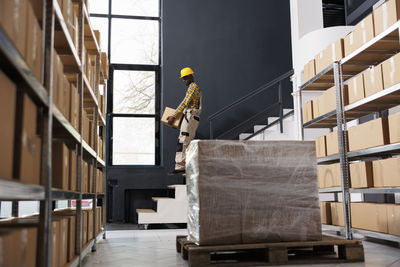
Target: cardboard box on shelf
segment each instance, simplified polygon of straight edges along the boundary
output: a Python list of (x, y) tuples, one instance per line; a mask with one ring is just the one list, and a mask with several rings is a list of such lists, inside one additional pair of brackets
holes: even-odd
[(321, 219), (321, 223), (323, 224), (330, 225), (332, 224), (331, 207), (331, 203), (329, 202), (320, 202)]
[(75, 84), (71, 83), (70, 90), (70, 109), (69, 120), (72, 126), (77, 130), (78, 130), (79, 126), (78, 121), (79, 123), (79, 94)]
[(34, 13), (34, 11), (30, 3), (28, 3), (28, 12), (26, 30), (27, 28), (26, 47), (26, 57), (27, 63), (33, 73), (37, 78), (39, 82), (41, 81), (42, 65), (42, 31), (40, 26)]
[(94, 193), (92, 192), (93, 186), (93, 166), (92, 164), (88, 164), (88, 180), (87, 185), (86, 192), (90, 193)]
[(395, 113), (397, 114), (393, 114), (388, 117), (389, 136), (389, 140), (391, 144), (400, 142), (400, 113)]
[(36, 262), (37, 232), (38, 234), (37, 227), (28, 227), (18, 228), (15, 227), (11, 228), (2, 228), (0, 231), (0, 244), (4, 244), (0, 248), (1, 260), (2, 266), (7, 267), (19, 266), (32, 267), (36, 267)]
[(351, 203), (351, 223), (353, 228), (361, 229), (378, 232), (384, 233), (388, 233), (388, 224), (387, 207), (385, 204), (367, 203), (359, 202), (361, 203)]
[(356, 102), (365, 98), (364, 86), (363, 75), (359, 75), (349, 80), (348, 85), (348, 92), (349, 104)]
[(97, 235), (102, 231), (101, 227), (102, 225), (101, 220), (102, 222), (102, 212), (101, 207), (96, 207), (96, 235)]
[(109, 64), (108, 57), (107, 53), (103, 52), (101, 54), (101, 62), (103, 71), (105, 75), (105, 78), (108, 79), (109, 75)]
[(373, 177), (372, 166), (372, 162), (364, 162), (366, 161), (362, 162), (354, 163), (350, 164), (350, 173), (351, 187), (354, 188), (366, 188), (373, 187)]
[(22, 131), (21, 140), (19, 141), (21, 154), (20, 155), (20, 164), (19, 173), (18, 177), (21, 182), (40, 185), (40, 173), (41, 151), (41, 139), (36, 135), (37, 123), (37, 106), (26, 93), (21, 93), (17, 96), (20, 100), (16, 102), (22, 101)]
[(90, 120), (89, 121), (89, 136), (88, 134), (89, 141), (88, 143), (91, 148), (94, 148), (94, 139), (93, 141), (94, 135), (94, 121)]
[(345, 56), (349, 55), (356, 50), (369, 41), (374, 38), (375, 34), (374, 30), (373, 15), (374, 14), (371, 14), (365, 18), (355, 26), (355, 29), (344, 38), (344, 48)]
[(99, 170), (97, 170), (97, 182), (96, 187), (97, 187), (96, 191), (98, 191), (95, 193), (102, 193), (104, 192), (103, 187), (103, 172)]
[(29, 227), (23, 229), (23, 242), (25, 241), (25, 247), (24, 244), (19, 248), (24, 247), (25, 255), (24, 254), (25, 265), (22, 266), (31, 267), (35, 267), (37, 251), (36, 252), (38, 233), (38, 229), (35, 227)]
[(88, 211), (86, 210), (82, 210), (82, 243), (84, 247), (88, 242)]
[(385, 205), (387, 206), (388, 224), (388, 233), (392, 235), (400, 236), (400, 205), (396, 205), (389, 204)]
[(69, 149), (64, 143), (60, 142), (53, 142), (52, 147), (52, 184), (54, 188), (65, 190), (69, 190)]
[(3, 123), (0, 123), (0, 148), (1, 146), (0, 155), (0, 178), (13, 179), (13, 165), (14, 149), (15, 127), (16, 101), (17, 89), (15, 84), (0, 70), (0, 121)]
[(60, 216), (54, 215), (53, 217), (53, 221), (57, 221), (59, 223), (58, 244), (58, 265), (56, 266), (63, 266), (67, 263), (68, 259), (68, 228), (69, 230), (68, 222), (68, 218), (64, 216)]
[(376, 35), (378, 35), (395, 23), (400, 19), (400, 1), (398, 0), (389, 0), (383, 4), (373, 11), (375, 36)]
[(60, 238), (60, 222), (56, 220), (53, 220), (51, 225), (52, 229), (51, 244), (51, 266), (59, 266), (59, 260), (60, 252), (59, 254), (60, 244), (59, 242)]
[(321, 115), (319, 111), (319, 97), (318, 97), (314, 99), (313, 98), (312, 102), (313, 118), (317, 118)]
[(12, 41), (22, 57), (26, 59), (26, 38), (28, 7), (28, 1), (10, 1), (0, 1), (0, 22), (2, 27), (9, 38)]
[[(321, 116), (330, 112), (334, 110), (336, 110), (336, 89), (337, 88), (333, 87), (324, 92), (319, 98), (318, 96), (318, 111), (320, 116)], [(344, 105), (348, 105), (348, 92), (347, 85), (344, 85), (343, 92), (343, 97)]]
[(313, 100), (309, 101), (304, 105), (303, 112), (303, 123), (309, 122), (310, 121), (314, 119), (313, 116)]
[(382, 69), (382, 65), (377, 65), (379, 66), (373, 66), (369, 68), (369, 70), (363, 73), (364, 81), (364, 85), (365, 97), (371, 96), (372, 95), (382, 90), (383, 90), (383, 82)]
[(94, 33), (96, 40), (97, 43), (100, 47), (101, 43), (101, 32), (98, 30), (94, 30)]
[(76, 230), (76, 217), (74, 216), (68, 216), (68, 262), (71, 262), (75, 255), (75, 242), (76, 236), (75, 238)]
[(344, 227), (345, 219), (344, 221), (344, 216), (343, 203), (339, 202), (331, 202), (331, 213), (332, 225), (340, 226)]
[(62, 99), (63, 103), (63, 113), (65, 117), (69, 122), (70, 120), (70, 114), (71, 104), (70, 106), (71, 98), (70, 100), (71, 94), (71, 85), (65, 75), (62, 75), (63, 79), (63, 95)]
[(75, 151), (75, 150), (70, 149), (72, 150), (69, 150), (69, 160), (68, 160), (70, 168), (69, 171), (69, 190), (73, 191), (77, 191), (77, 155)]
[(318, 180), (321, 181), (320, 188), (326, 188), (337, 187), (341, 186), (341, 174), (340, 163), (335, 163), (337, 164), (325, 165), (318, 168)]
[(88, 210), (88, 240), (89, 242), (94, 239), (94, 214), (93, 210)]
[(344, 44), (343, 39), (340, 39), (331, 44), (318, 54), (317, 55), (315, 61), (316, 68), (316, 72), (317, 74), (324, 70), (325, 69), (334, 62), (337, 61), (341, 60), (344, 56)]
[(388, 122), (387, 118), (380, 118), (352, 127), (348, 129), (349, 151), (354, 151), (385, 145), (389, 143), (389, 139)]
[(34, 13), (36, 17), (40, 24), (42, 22), (43, 18), (43, 1), (45, 0), (29, 0), (33, 9)]
[(83, 110), (82, 115), (82, 137), (85, 142), (90, 145), (90, 122), (87, 114), (85, 110)]
[(64, 114), (63, 109), (64, 111), (63, 90), (64, 86), (63, 71), (64, 73), (63, 65), (61, 61), (60, 57), (54, 50), (53, 79), (53, 103), (56, 105), (60, 112)]
[(329, 133), (326, 136), (326, 138), (327, 156), (334, 155), (339, 153), (338, 136), (338, 132), (336, 131)]
[(373, 161), (373, 183), (374, 187), (400, 187), (400, 158), (390, 158), (381, 160)]
[[(79, 13), (75, 7), (75, 5), (74, 4), (73, 13), (73, 20), (74, 32), (73, 39), (75, 47), (78, 47), (79, 41), (79, 35), (80, 29), (79, 31), (78, 15)], [(77, 4), (76, 6), (78, 6)]]
[(316, 74), (315, 63), (315, 59), (311, 59), (304, 67), (304, 83), (308, 81), (313, 78)]
[(82, 164), (82, 178), (81, 176), (82, 181), (82, 185), (81, 192), (83, 193), (87, 193), (88, 179), (88, 163), (85, 161), (83, 161)]
[(382, 63), (383, 83), (384, 89), (390, 88), (392, 86), (396, 84), (400, 83), (400, 52)]
[(318, 158), (322, 158), (327, 156), (326, 136), (320, 136), (315, 139), (316, 151), (316, 157)]

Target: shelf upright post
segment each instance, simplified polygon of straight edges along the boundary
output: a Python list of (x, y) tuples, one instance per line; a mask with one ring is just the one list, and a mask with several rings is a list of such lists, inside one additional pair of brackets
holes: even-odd
[[(96, 251), (97, 225), (97, 156), (93, 162), (94, 162), (93, 166), (93, 170), (92, 174), (93, 178), (92, 188), (94, 195), (92, 203), (93, 213), (94, 218), (93, 219), (94, 244), (93, 243), (92, 252)], [(99, 114), (98, 112), (99, 108), (98, 106), (94, 108), (94, 117), (93, 126), (94, 124), (93, 139), (92, 137), (95, 152), (98, 157), (98, 145), (97, 136), (98, 120)], [(99, 92), (98, 87), (99, 89), (100, 71), (100, 57), (97, 53), (95, 63), (95, 72), (96, 72), (94, 84), (95, 95), (99, 100)]]
[(44, 85), (48, 92), (48, 109), (44, 110), (43, 118), (41, 127), (43, 135), (41, 151), (41, 184), (45, 186), (45, 199), (40, 202), (39, 228), (38, 231), (37, 266), (50, 267), (51, 263), (51, 234), (52, 230), (51, 225), (52, 220), (51, 216), (52, 212), (52, 171), (51, 167), (52, 151), (52, 139), (53, 117), (52, 97), (53, 93), (53, 65), (54, 43), (54, 36), (55, 22), (53, 0), (45, 0), (43, 8), (44, 8), (43, 28), (44, 34), (44, 64), (43, 68), (44, 81)]
[(78, 1), (78, 27), (79, 35), (77, 48), (78, 52), (78, 56), (82, 64), (78, 76), (77, 85), (79, 93), (79, 125), (80, 141), (78, 149), (77, 182), (77, 188), (80, 193), (79, 195), (79, 199), (76, 199), (76, 225), (75, 252), (79, 257), (79, 261), (78, 266), (81, 266), (82, 260), (82, 255), (81, 257), (82, 249), (82, 203), (83, 175), (82, 171), (83, 167), (83, 140), (82, 136), (83, 130), (83, 109), (84, 89), (83, 78), (84, 62), (83, 57), (84, 35), (84, 11), (83, 0)]
[(337, 121), (338, 141), (340, 161), (342, 184), (342, 188), (343, 208), (345, 223), (345, 233), (347, 239), (353, 239), (351, 228), (350, 205), (349, 178), (349, 174), (347, 154), (347, 142), (346, 123), (343, 102), (343, 84), (342, 71), (341, 67), (340, 62), (334, 62), (334, 80), (336, 91), (336, 109)]

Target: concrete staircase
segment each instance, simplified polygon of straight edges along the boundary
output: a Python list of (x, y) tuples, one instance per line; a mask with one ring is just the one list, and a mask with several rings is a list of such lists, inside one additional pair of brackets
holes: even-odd
[[(297, 135), (296, 119), (292, 109), (284, 109), (283, 115), (284, 113), (283, 126), (283, 133), (280, 132), (280, 128), (279, 117), (269, 117), (266, 125), (255, 125), (253, 133), (243, 133), (239, 135), (239, 140), (246, 140), (244, 139), (263, 141), (261, 140), (270, 141), (297, 140), (299, 140), (298, 133)], [(313, 140), (317, 137), (328, 133), (330, 131), (327, 129), (305, 129), (304, 134), (304, 140)], [(249, 139), (248, 138), (258, 132), (260, 132)], [(265, 130), (261, 131), (259, 130), (266, 128)]]
[(138, 215), (138, 224), (144, 225), (146, 230), (149, 224), (164, 224), (183, 223), (187, 223), (187, 218), (188, 202), (186, 189), (186, 185), (171, 185), (167, 187), (175, 190), (175, 198), (163, 197), (154, 197), (151, 199), (157, 203), (156, 210), (150, 209), (137, 209), (136, 211)]

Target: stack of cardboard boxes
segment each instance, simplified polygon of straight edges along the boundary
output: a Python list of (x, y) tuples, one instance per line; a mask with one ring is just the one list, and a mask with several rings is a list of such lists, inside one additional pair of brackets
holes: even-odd
[[(26, 93), (18, 92), (15, 84), (0, 70), (0, 96), (0, 116), (2, 119), (1, 134), (2, 149), (0, 152), (0, 177), (8, 179), (16, 179), (24, 183), (35, 184), (40, 184), (41, 143), (41, 138), (38, 134), (37, 124), (38, 118), (38, 109), (36, 105)], [(18, 162), (18, 164), (13, 163)]]
[[(380, 6), (371, 14), (356, 25), (354, 30), (346, 36), (343, 40), (339, 40), (329, 46), (304, 66), (304, 82), (311, 80), (315, 75), (321, 72), (334, 62), (350, 55), (395, 23), (400, 19), (400, 0), (388, 0)], [(343, 91), (344, 106), (355, 103), (400, 83), (400, 53), (395, 55), (381, 63), (370, 67), (347, 81)], [(349, 128), (347, 134), (348, 147), (350, 152), (392, 144), (400, 143), (400, 113), (384, 118), (379, 118)], [(395, 157), (386, 159), (371, 161), (357, 161), (349, 163), (350, 181), (350, 187), (355, 188), (388, 187), (400, 187), (400, 157)], [(351, 203), (352, 227), (362, 229), (396, 235), (400, 235), (400, 205), (368, 203)], [(303, 110), (303, 122), (305, 123), (322, 116), (336, 109), (336, 95), (334, 87), (324, 92), (321, 96), (306, 103)], [(319, 188), (325, 188), (341, 186), (342, 182), (340, 163), (318, 167), (318, 174)], [(343, 203), (338, 203), (320, 202), (321, 212), (321, 219), (324, 224), (330, 224), (344, 226)], [(316, 139), (316, 153), (318, 158), (339, 154), (337, 131)], [(398, 46), (395, 50), (392, 43), (379, 43), (380, 49), (386, 49), (390, 51), (398, 51)]]
[(33, 0), (29, 1), (0, 1), (0, 25), (6, 33), (11, 41), (12, 41), (22, 57), (24, 58), (27, 65), (39, 81), (41, 81), (42, 68), (42, 30), (37, 17), (33, 8), (36, 8), (38, 0)]
[[(362, 203), (359, 202), (355, 203), (351, 203), (351, 220), (353, 228), (390, 234), (400, 236), (400, 205), (390, 204), (368, 203)], [(343, 204), (338, 202), (320, 202), (321, 214), (321, 220), (323, 224), (340, 226), (344, 226), (344, 219)]]
[[(24, 224), (37, 224), (39, 219), (38, 215), (29, 216), (29, 217), (0, 220), (2, 227), (0, 230), (0, 244), (4, 244), (0, 248), (1, 262), (3, 266), (27, 266), (32, 267), (36, 266), (37, 245), (38, 231), (38, 227), (25, 227)], [(51, 238), (52, 256), (51, 267), (62, 267), (71, 262), (77, 257), (76, 252), (76, 209), (62, 209), (53, 211), (52, 218), (52, 234)], [(82, 238), (83, 242), (81, 246), (85, 247), (90, 241), (94, 239), (94, 217), (92, 209), (83, 209), (82, 214), (82, 227), (83, 233)], [(102, 230), (102, 207), (96, 207), (97, 211), (97, 219), (96, 230), (98, 235)]]

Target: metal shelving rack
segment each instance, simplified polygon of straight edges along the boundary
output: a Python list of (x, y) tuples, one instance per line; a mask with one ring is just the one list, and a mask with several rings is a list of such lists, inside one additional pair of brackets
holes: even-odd
[[(86, 42), (94, 45), (89, 49), (90, 53), (97, 55), (95, 64), (96, 74), (94, 83), (97, 89), (100, 83), (104, 83), (106, 79), (101, 65), (99, 45), (91, 27), (84, 0), (72, 0), (73, 3), (79, 5), (78, 23), (79, 27), (79, 42), (76, 49), (57, 0), (43, 0), (43, 17), (38, 19), (42, 22), (43, 38), (43, 53), (42, 76), (40, 80), (36, 78), (3, 29), (0, 26), (0, 64), (5, 74), (13, 80), (21, 84), (20, 88), (29, 95), (36, 104), (43, 109), (44, 116), (40, 123), (42, 136), (41, 171), (41, 182), (44, 186), (25, 184), (15, 180), (0, 179), (0, 201), (13, 201), (13, 215), (18, 215), (18, 202), (23, 200), (40, 201), (40, 210), (38, 223), (34, 224), (38, 227), (37, 266), (51, 267), (51, 229), (53, 202), (59, 200), (76, 200), (76, 258), (67, 266), (81, 266), (82, 258), (91, 250), (96, 251), (96, 241), (101, 238), (105, 238), (105, 221), (103, 217), (103, 229), (97, 229), (97, 200), (102, 199), (103, 215), (105, 214), (105, 194), (91, 193), (82, 193), (82, 168), (83, 160), (90, 161), (93, 169), (92, 173), (93, 189), (97, 192), (96, 177), (98, 168), (103, 172), (103, 179), (105, 179), (105, 163), (97, 153), (97, 141), (92, 149), (82, 138), (82, 109), (90, 110), (94, 126), (92, 130), (93, 140), (97, 140), (97, 127), (105, 127), (106, 125), (103, 115), (100, 110), (97, 99), (98, 89), (94, 92), (83, 72), (83, 48)], [(66, 72), (76, 73), (78, 77), (77, 84), (80, 97), (79, 110), (80, 125), (78, 132), (52, 102), (53, 88), (53, 56), (55, 47), (54, 34), (55, 30), (63, 32), (64, 44), (63, 53), (71, 57), (71, 65), (64, 68)], [(52, 172), (51, 168), (52, 142), (56, 139), (61, 140), (76, 149), (78, 155), (77, 164), (77, 192), (59, 190), (52, 187)], [(82, 250), (82, 199), (92, 199), (94, 235)]]
[(341, 232), (349, 239), (353, 239), (353, 233), (357, 233), (370, 237), (389, 241), (400, 242), (400, 237), (387, 234), (379, 233), (351, 228), (350, 203), (350, 193), (360, 193), (389, 194), (400, 193), (400, 188), (373, 188), (357, 189), (349, 188), (349, 161), (365, 159), (375, 157), (375, 158), (391, 156), (400, 154), (400, 143), (392, 144), (353, 152), (349, 152), (347, 141), (347, 122), (357, 119), (369, 114), (376, 114), (381, 117), (382, 112), (400, 104), (400, 83), (354, 103), (344, 106), (343, 95), (344, 85), (347, 80), (361, 73), (367, 69), (372, 65), (376, 65), (400, 52), (400, 20), (382, 33), (378, 35), (355, 51), (338, 62), (335, 62), (304, 84), (299, 88), (300, 96), (300, 103), (302, 103), (302, 92), (307, 91), (324, 91), (334, 86), (336, 89), (336, 110), (323, 115), (306, 123), (302, 123), (302, 132), (304, 140), (304, 128), (328, 128), (332, 131), (334, 127), (337, 127), (338, 134), (339, 154), (325, 157), (317, 160), (317, 164), (330, 164), (340, 162), (341, 169), (342, 183), (341, 187), (319, 189), (319, 193), (341, 193), (343, 199), (345, 226), (343, 227), (323, 225), (323, 229)]

